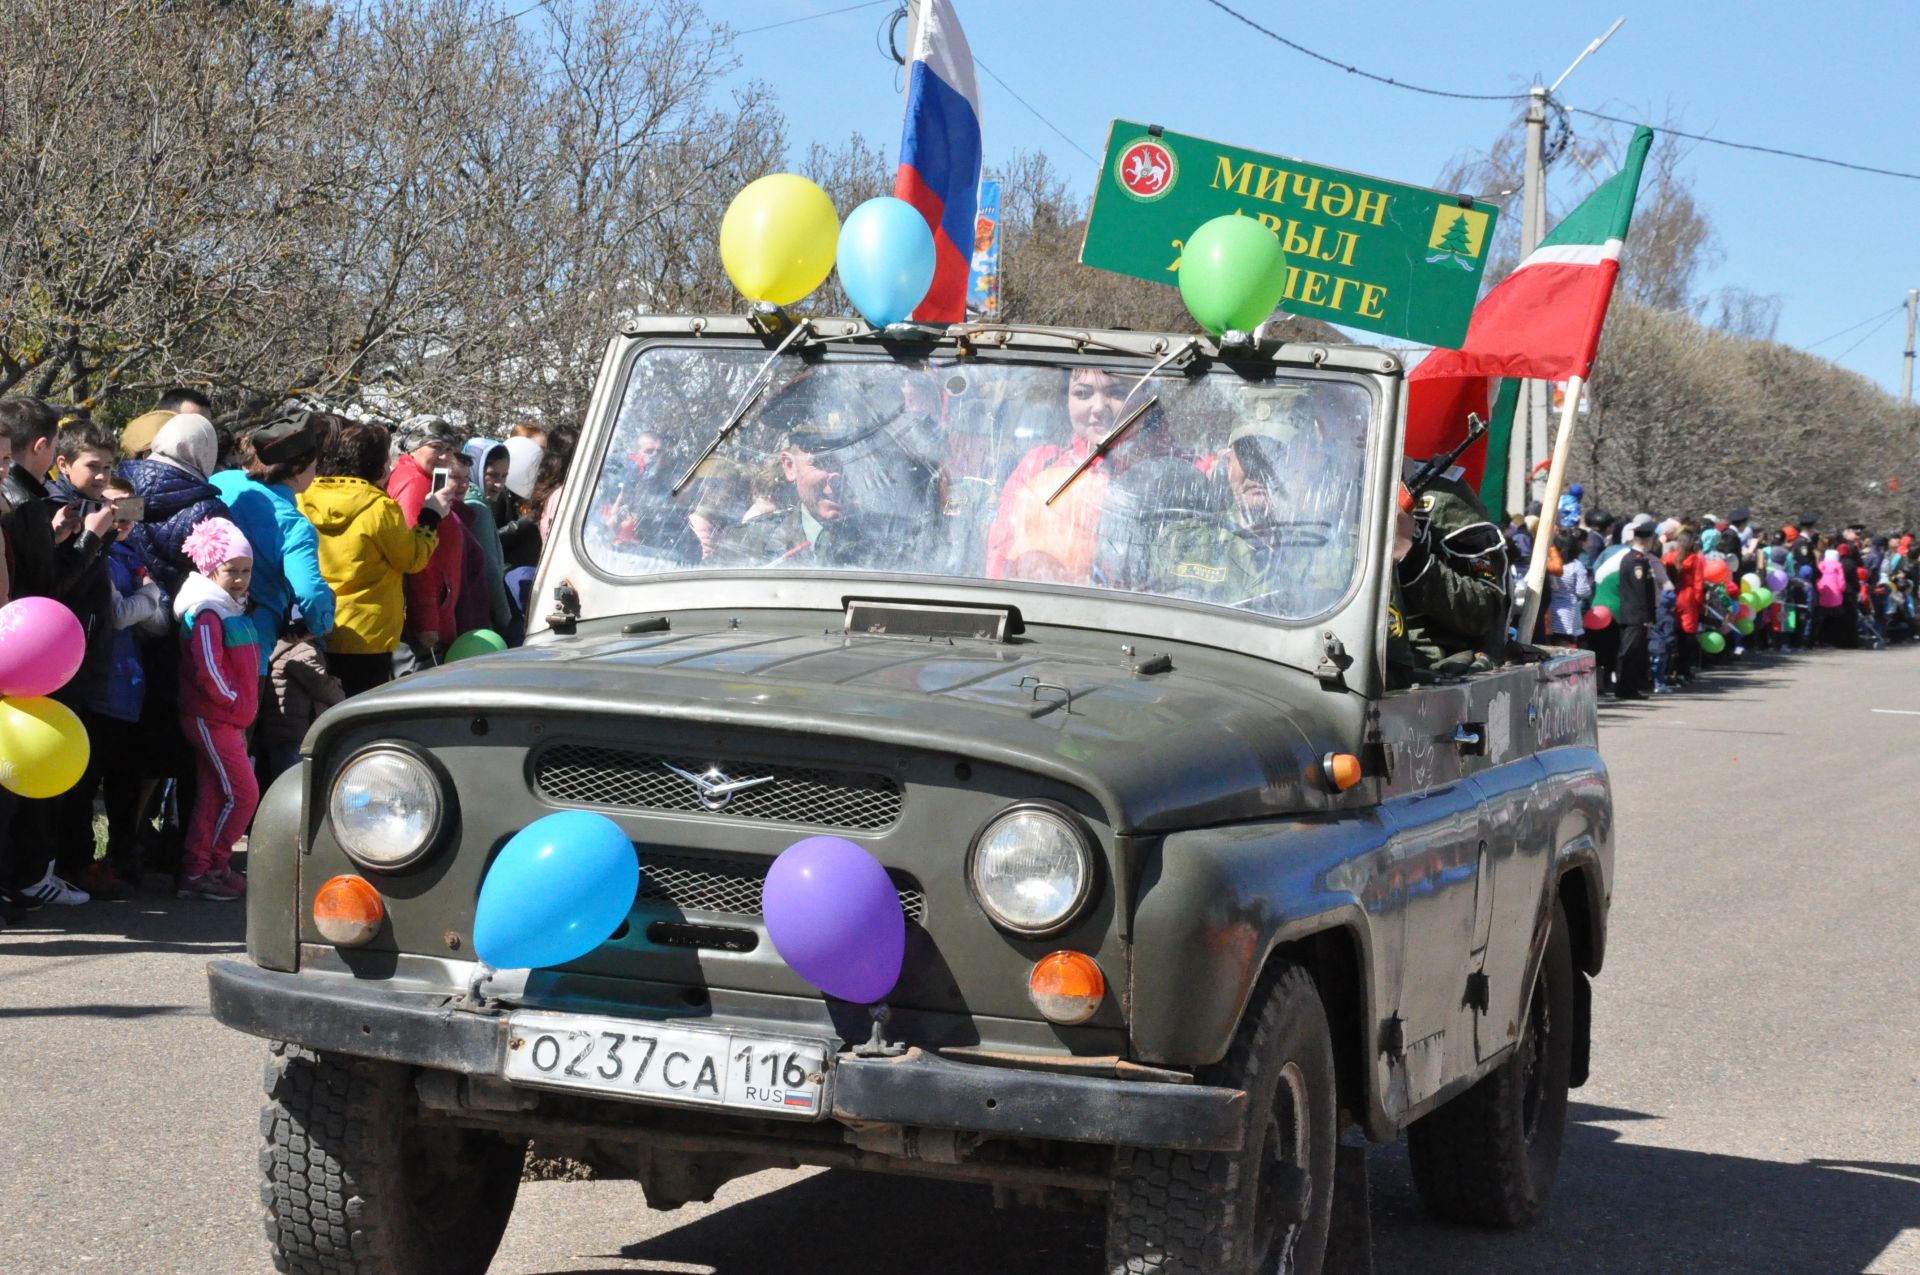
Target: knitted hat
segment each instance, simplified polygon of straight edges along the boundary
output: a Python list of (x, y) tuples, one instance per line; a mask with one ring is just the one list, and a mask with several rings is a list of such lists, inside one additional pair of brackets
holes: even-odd
[(225, 518), (213, 517), (196, 524), (187, 536), (183, 545), (184, 552), (202, 575), (209, 575), (222, 564), (233, 559), (253, 559), (252, 548), (244, 535), (234, 523)]

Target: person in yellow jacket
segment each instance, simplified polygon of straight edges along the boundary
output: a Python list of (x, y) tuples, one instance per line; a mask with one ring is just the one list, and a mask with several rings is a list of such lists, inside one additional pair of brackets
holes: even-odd
[(438, 543), (436, 526), (449, 510), (449, 497), (445, 488), (426, 497), (417, 525), (410, 526), (399, 504), (386, 494), (383, 486), (390, 463), (388, 430), (375, 422), (336, 420), (321, 454), (316, 480), (298, 499), (299, 508), (318, 530), (320, 570), (336, 596), (335, 626), (327, 638), (327, 667), (349, 696), (385, 683), (393, 676), (393, 652), (399, 644), (405, 616), (403, 577), (425, 569)]

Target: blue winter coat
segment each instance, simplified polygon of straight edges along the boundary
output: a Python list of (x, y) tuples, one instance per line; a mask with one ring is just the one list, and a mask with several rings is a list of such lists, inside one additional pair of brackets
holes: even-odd
[(195, 525), (210, 517), (230, 517), (230, 510), (211, 483), (172, 465), (150, 458), (124, 461), (119, 470), (146, 503), (144, 520), (131, 528), (126, 540), (150, 575), (170, 598), (176, 595), (186, 578), (194, 569), (182, 546)]
[(320, 573), (317, 529), (298, 509), (294, 493), (283, 484), (263, 485), (239, 469), (218, 471), (210, 480), (231, 511), (231, 517), (254, 549), (251, 595), (253, 624), (258, 634), (263, 675), (270, 671), (272, 652), (295, 604), (300, 607), (305, 625), (316, 637), (334, 627), (334, 592)]
[[(147, 677), (139, 639), (133, 627), (114, 630), (111, 650), (111, 675), (86, 706), (94, 711), (122, 722), (139, 722), (145, 701)], [(125, 598), (139, 591), (140, 574), (144, 569), (138, 556), (125, 544), (115, 544), (109, 550), (107, 560), (114, 590)]]

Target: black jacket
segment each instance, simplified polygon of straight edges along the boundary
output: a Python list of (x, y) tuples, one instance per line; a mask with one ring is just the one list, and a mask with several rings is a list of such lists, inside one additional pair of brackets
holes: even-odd
[[(79, 535), (97, 543), (100, 549), (86, 558), (73, 583), (61, 599), (80, 621), (85, 635), (86, 648), (82, 665), (71, 681), (58, 694), (58, 698), (72, 706), (86, 704), (104, 693), (113, 665), (115, 592), (107, 551), (114, 537), (101, 538), (83, 530)], [(61, 478), (49, 484), (51, 508), (84, 498)]]
[(1615, 618), (1621, 625), (1646, 625), (1654, 622), (1657, 615), (1657, 583), (1649, 557), (1637, 548), (1632, 548), (1621, 560), (1619, 571), (1619, 605)]
[(10, 590), (15, 597), (44, 596), (67, 602), (91, 566), (101, 559), (108, 542), (83, 529), (64, 544), (55, 544), (51, 522), (59, 506), (49, 499), (46, 486), (20, 465), (12, 465), (0, 485), (1, 503), (10, 506), (0, 517), (0, 527), (15, 558)]

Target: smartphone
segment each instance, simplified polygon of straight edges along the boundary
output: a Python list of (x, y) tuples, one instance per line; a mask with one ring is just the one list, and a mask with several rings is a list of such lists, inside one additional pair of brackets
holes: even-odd
[(445, 486), (450, 478), (450, 470), (446, 468), (435, 468), (431, 474), (430, 492), (437, 492)]
[(143, 496), (129, 495), (118, 499), (115, 503), (117, 520), (129, 522), (144, 521), (145, 501)]

